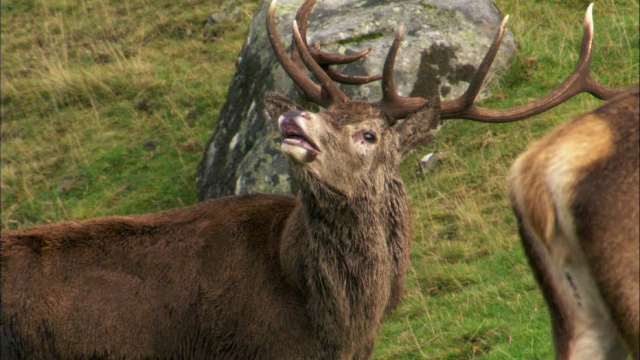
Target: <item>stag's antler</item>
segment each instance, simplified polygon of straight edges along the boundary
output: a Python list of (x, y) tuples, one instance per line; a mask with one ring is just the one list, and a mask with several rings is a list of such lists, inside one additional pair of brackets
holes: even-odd
[[(361, 76), (347, 75), (329, 67), (330, 65), (347, 64), (358, 60), (366, 56), (371, 51), (369, 49), (354, 55), (343, 55), (331, 54), (320, 50), (318, 43), (313, 50), (308, 45), (306, 39), (306, 33), (309, 15), (317, 0), (306, 0), (297, 12), (294, 24), (294, 38), (292, 42), (292, 53), (291, 58), (287, 55), (278, 35), (275, 23), (275, 16), (276, 0), (270, 4), (267, 19), (267, 27), (269, 38), (277, 58), (285, 70), (292, 79), (303, 96), (312, 101), (322, 106), (327, 107), (337, 102), (345, 102), (349, 100), (334, 82), (358, 85), (381, 79), (380, 75), (368, 76)], [(320, 83), (320, 87), (306, 76), (307, 67)]]
[[(488, 51), (477, 70), (464, 94), (455, 99), (441, 102), (440, 119), (464, 119), (497, 123), (521, 120), (546, 111), (582, 92), (587, 92), (603, 100), (611, 98), (625, 90), (599, 85), (590, 75), (590, 67), (592, 55), (592, 43), (594, 35), (592, 13), (593, 3), (588, 7), (585, 17), (584, 33), (580, 57), (575, 70), (562, 84), (548, 94), (532, 102), (511, 108), (498, 110), (478, 107), (474, 103), (483, 82), (498, 52), (504, 33), (508, 17), (504, 18)], [(308, 18), (316, 0), (306, 0), (297, 13), (293, 26), (292, 57), (288, 58), (275, 28), (275, 0), (270, 6), (267, 24), (270, 41), (281, 64), (298, 87), (304, 96), (322, 106), (327, 107), (337, 102), (347, 102), (348, 98), (333, 81), (349, 84), (360, 84), (379, 79), (379, 76), (356, 77), (342, 74), (332, 69), (329, 65), (349, 63), (361, 59), (369, 53), (370, 49), (351, 56), (336, 55), (320, 51), (319, 47), (311, 50), (306, 41), (306, 33)], [(404, 28), (401, 26), (387, 55), (382, 76), (382, 99), (373, 105), (377, 106), (390, 117), (396, 120), (404, 118), (426, 103), (427, 99), (419, 97), (402, 97), (397, 94), (393, 75), (396, 56), (404, 34)], [(319, 86), (308, 77), (302, 63), (309, 69), (322, 86)]]
[(594, 33), (592, 14), (593, 4), (590, 4), (586, 12), (584, 24), (584, 32), (580, 56), (575, 70), (561, 85), (543, 97), (526, 104), (506, 109), (496, 110), (477, 107), (474, 102), (483, 81), (498, 51), (508, 16), (504, 19), (498, 31), (490, 48), (473, 78), (466, 92), (459, 98), (441, 103), (441, 119), (461, 118), (486, 122), (505, 122), (521, 120), (546, 111), (558, 105), (581, 92), (587, 92), (603, 100), (611, 98), (620, 93), (625, 89), (615, 89), (598, 84), (590, 75), (590, 67), (592, 56), (592, 45)]
[[(320, 50), (320, 44), (315, 42), (315, 48), (310, 48), (307, 43), (307, 38), (306, 34), (308, 25), (308, 21), (310, 13), (317, 0), (306, 0), (297, 12), (295, 19), (298, 25), (302, 41), (302, 45), (308, 49), (315, 62), (319, 64), (332, 80), (345, 84), (359, 85), (378, 80), (382, 77), (381, 75), (363, 76), (346, 75), (328, 66), (331, 65), (348, 64), (364, 58), (371, 50), (371, 48), (356, 54), (347, 56), (328, 53)], [(303, 63), (300, 57), (298, 46), (296, 41), (292, 41), (292, 49), (291, 56), (294, 62), (304, 69)]]

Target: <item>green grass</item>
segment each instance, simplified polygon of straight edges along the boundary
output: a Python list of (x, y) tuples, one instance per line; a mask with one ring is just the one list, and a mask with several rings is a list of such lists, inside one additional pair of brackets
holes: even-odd
[[(258, 1), (173, 1), (89, 0), (2, 0), (1, 195), (2, 229), (107, 215), (150, 212), (196, 203), (195, 171), (226, 94), (242, 44)], [(505, 181), (506, 170), (526, 144), (548, 132), (554, 126), (602, 103), (584, 94), (547, 113), (517, 124), (491, 125), (458, 120), (440, 132), (436, 141), (410, 156), (401, 168), (413, 205), (415, 236), (403, 303), (379, 333), (375, 357), (381, 359), (447, 358), (546, 359), (553, 357), (547, 311), (522, 252), (509, 205)], [(509, 26), (520, 46), (512, 69), (482, 106), (498, 108), (513, 106), (540, 97), (557, 85), (571, 72), (578, 56), (586, 1), (549, 1), (497, 0), (495, 5), (511, 16)], [(638, 81), (638, 1), (598, 1), (594, 7), (595, 39), (592, 73), (605, 85), (626, 86)], [(426, 175), (419, 170), (418, 158), (433, 150), (446, 151), (446, 156)], [(214, 25), (206, 21), (211, 14), (224, 11), (230, 15)]]
[[(196, 202), (195, 175), (196, 167), (227, 91), (252, 14), (256, 11), (258, 0), (245, 1), (240, 4), (195, 0), (176, 3), (172, 1), (38, 0), (29, 2), (8, 0), (2, 2), (2, 228), (13, 228), (68, 219), (84, 219), (102, 215), (151, 212)], [(206, 22), (210, 14), (226, 11), (229, 15), (217, 24)]]

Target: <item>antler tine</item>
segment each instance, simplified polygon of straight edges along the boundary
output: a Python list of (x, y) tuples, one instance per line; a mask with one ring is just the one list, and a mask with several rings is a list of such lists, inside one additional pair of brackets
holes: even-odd
[(462, 114), (474, 107), (474, 102), (488, 73), (500, 47), (504, 33), (505, 28), (509, 18), (508, 15), (504, 17), (492, 42), (480, 65), (473, 76), (467, 89), (463, 95), (453, 100), (441, 102), (441, 118), (454, 118), (458, 115)]
[(296, 18), (303, 43), (300, 45), (295, 42), (292, 48), (292, 59), (298, 66), (302, 66), (302, 62), (299, 55), (299, 47), (304, 46), (309, 50), (315, 62), (319, 64), (332, 80), (340, 83), (358, 85), (365, 84), (380, 79), (382, 75), (363, 76), (347, 75), (329, 67), (331, 65), (336, 65), (352, 63), (363, 58), (368, 55), (371, 49), (368, 49), (353, 55), (341, 55), (328, 53), (320, 50), (319, 43), (316, 43), (314, 48), (310, 48), (307, 42), (307, 33), (308, 21), (311, 11), (317, 0), (306, 0), (296, 14)]
[(344, 74), (330, 67), (326, 66), (322, 66), (323, 69), (332, 80), (342, 84), (355, 85), (360, 85), (365, 84), (381, 79), (382, 75), (361, 76)]
[[(300, 46), (298, 49), (304, 63), (321, 85), (322, 93), (323, 98), (330, 98), (330, 101), (329, 105), (338, 102), (345, 102), (349, 100), (348, 98), (315, 61), (306, 46)], [(297, 43), (302, 44), (303, 42), (296, 20), (293, 21), (293, 34)]]
[[(317, 0), (306, 0), (299, 8), (296, 14), (295, 20), (298, 22), (303, 42), (302, 46), (306, 46), (308, 47), (306, 39), (306, 31), (308, 23), (308, 19), (311, 11)], [(295, 41), (295, 38), (292, 34), (292, 38), (291, 57), (292, 59), (299, 67), (307, 69), (306, 68), (300, 56), (299, 49), (300, 45)]]
[[(451, 119), (455, 118), (497, 123), (521, 120), (539, 114), (556, 106), (582, 92), (588, 92), (597, 97), (604, 100), (610, 99), (625, 90), (602, 86), (592, 79), (590, 73), (590, 67), (592, 55), (592, 43), (594, 35), (592, 13), (593, 4), (590, 4), (586, 12), (583, 38), (579, 60), (574, 71), (566, 80), (552, 91), (543, 97), (526, 104), (506, 109), (495, 110), (478, 107), (472, 104), (495, 54), (491, 54), (496, 41), (503, 31), (504, 20), (488, 53), (466, 92), (460, 98), (442, 103), (441, 112), (441, 119)], [(485, 61), (491, 56), (491, 61), (486, 65)], [(484, 75), (480, 76), (477, 74), (484, 71)], [(488, 66), (483, 71), (483, 64)]]
[[(587, 75), (585, 81), (586, 91), (600, 99), (605, 100), (613, 97), (621, 93), (625, 89), (621, 89), (604, 86), (596, 82), (590, 75), (591, 53), (594, 34), (594, 28), (592, 15), (593, 3), (589, 5), (589, 6), (585, 15), (584, 26), (584, 33), (580, 56), (580, 59), (584, 58), (588, 59), (584, 63)], [(577, 68), (581, 67), (579, 59)]]
[(277, 0), (273, 0), (270, 5), (267, 16), (267, 30), (269, 39), (275, 54), (283, 68), (296, 85), (299, 90), (307, 99), (320, 105), (326, 107), (330, 105), (330, 99), (323, 97), (323, 93), (320, 86), (313, 82), (307, 75), (306, 70), (300, 67), (288, 56), (280, 39), (275, 23), (275, 12)]
[(388, 52), (383, 69), (382, 89), (383, 97), (380, 104), (383, 104), (389, 102), (398, 100), (400, 97), (397, 93), (394, 80), (394, 71), (395, 61), (399, 47), (402, 41), (404, 33), (404, 25), (401, 25), (397, 31), (396, 36)]
[(400, 25), (395, 38), (388, 52), (383, 69), (382, 80), (382, 89), (383, 97), (377, 104), (394, 122), (405, 117), (427, 102), (427, 100), (422, 98), (418, 98), (400, 97), (397, 93), (394, 81), (394, 71), (395, 61), (399, 47), (402, 41), (404, 33), (404, 26)]

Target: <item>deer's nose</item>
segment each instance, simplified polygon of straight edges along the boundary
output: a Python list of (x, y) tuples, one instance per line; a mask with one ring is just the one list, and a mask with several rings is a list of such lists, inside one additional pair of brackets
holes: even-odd
[(281, 127), (284, 122), (287, 121), (295, 119), (297, 117), (301, 117), (305, 119), (309, 119), (309, 113), (305, 111), (295, 110), (291, 110), (287, 111), (279, 117), (278, 122), (278, 126)]
[(307, 111), (294, 110), (290, 110), (286, 112), (282, 115), (282, 116), (286, 118), (294, 118), (299, 116), (304, 118), (307, 119), (309, 118), (309, 113), (305, 112)]

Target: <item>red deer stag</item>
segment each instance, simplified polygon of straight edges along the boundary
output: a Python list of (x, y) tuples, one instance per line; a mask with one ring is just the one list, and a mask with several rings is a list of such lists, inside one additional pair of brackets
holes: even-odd
[[(300, 9), (293, 26), (294, 39), (291, 58), (287, 55), (275, 28), (275, 1), (269, 10), (267, 28), (276, 55), (303, 95), (327, 109), (320, 113), (307, 112), (288, 99), (272, 93), (265, 98), (265, 106), (283, 136), (282, 150), (291, 160), (292, 172), (301, 189), (298, 197), (259, 194), (223, 198), (156, 214), (111, 217), (26, 228), (2, 233), (2, 356), (6, 358), (182, 358), (365, 359), (372, 353), (376, 329), (400, 300), (412, 234), (410, 207), (397, 167), (408, 151), (434, 138), (430, 131), (440, 118), (466, 118), (498, 122), (526, 118), (556, 105), (579, 91), (592, 91), (604, 98), (613, 92), (582, 80), (577, 80), (588, 87), (561, 86), (560, 90), (532, 104), (504, 110), (481, 109), (472, 103), (498, 49), (504, 29), (504, 21), (465, 96), (440, 103), (438, 99), (404, 98), (397, 95), (393, 79), (393, 64), (403, 35), (400, 29), (389, 52), (382, 75), (383, 99), (377, 103), (349, 100), (333, 81), (360, 84), (381, 78), (345, 76), (328, 66), (358, 60), (368, 52), (349, 57), (332, 55), (308, 46), (305, 36), (308, 18), (315, 1), (307, 0)], [(588, 77), (587, 66), (576, 75), (569, 82)], [(319, 85), (306, 76), (309, 68)]]
[(532, 145), (519, 157), (511, 168), (509, 181), (514, 209), (519, 222), (521, 238), (529, 261), (549, 307), (557, 359), (625, 359), (630, 349), (635, 360), (639, 358), (640, 257), (639, 216), (639, 115), (640, 89), (636, 84), (626, 92), (593, 111), (566, 123)]

